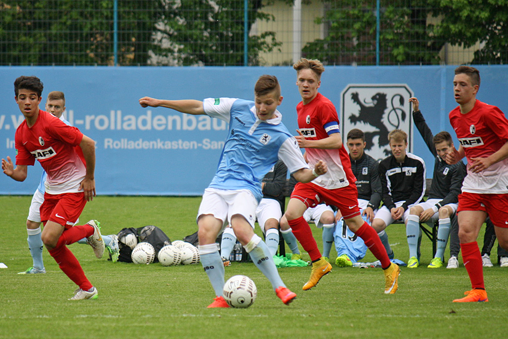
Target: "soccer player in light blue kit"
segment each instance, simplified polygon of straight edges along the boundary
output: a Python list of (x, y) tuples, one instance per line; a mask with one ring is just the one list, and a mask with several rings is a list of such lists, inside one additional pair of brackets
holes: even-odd
[(207, 114), (211, 117), (221, 119), (229, 123), (229, 132), (221, 155), (216, 173), (210, 185), (205, 191), (197, 216), (200, 259), (214, 290), (216, 296), (213, 303), (207, 308), (225, 308), (229, 307), (222, 295), (223, 291), (225, 270), (215, 241), (227, 217), (237, 237), (254, 263), (269, 280), (278, 297), (287, 305), (297, 297), (283, 284), (266, 244), (253, 232), (257, 205), (262, 198), (261, 183), (264, 176), (280, 158), (298, 181), (308, 182), (327, 172), (326, 164), (320, 160), (311, 171), (302, 155), (297, 142), (282, 123), (282, 115), (277, 109), (283, 98), (280, 94), (280, 86), (275, 76), (263, 75), (258, 80), (255, 86), (255, 101), (227, 98), (208, 98), (203, 101), (193, 100), (161, 100), (145, 97), (139, 100), (142, 107), (165, 107), (184, 113), (199, 115)]

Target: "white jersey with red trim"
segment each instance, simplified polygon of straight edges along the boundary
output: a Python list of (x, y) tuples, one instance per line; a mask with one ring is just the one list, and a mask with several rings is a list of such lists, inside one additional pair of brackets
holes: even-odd
[[(331, 101), (319, 93), (310, 103), (304, 105), (301, 101), (297, 106), (298, 120), (299, 130), (306, 139), (311, 140), (320, 140), (326, 138), (330, 135), (336, 133), (340, 133), (340, 127), (337, 113), (335, 107)], [(313, 168), (318, 161), (322, 160), (326, 162), (328, 167), (328, 172), (311, 181), (316, 184), (327, 189), (335, 189), (345, 187), (355, 183), (356, 179), (352, 173), (350, 159), (348, 154), (343, 146), (339, 149), (328, 149), (306, 148), (306, 156), (310, 167)]]
[(40, 110), (36, 123), (30, 128), (25, 121), (16, 129), (15, 140), (15, 145), (17, 150), (16, 161), (16, 165), (34, 165), (36, 158), (47, 173), (46, 190), (47, 194), (57, 194), (83, 192), (79, 190), (79, 186), (86, 173), (86, 168), (84, 158), (79, 145), (84, 135), (76, 127), (68, 126), (58, 118), (47, 112)]
[(459, 141), (464, 149), (468, 164), (467, 169), (467, 175), (464, 180), (462, 188), (463, 192), (482, 194), (501, 194), (508, 193), (508, 158), (490, 166), (482, 172), (474, 173), (470, 170), (470, 164), (473, 158), (485, 158), (498, 151), (508, 140), (508, 121), (502, 111), (497, 107), (476, 100), (475, 105), (471, 111), (466, 114), (461, 114), (459, 106), (449, 113), (450, 122), (456, 133)]

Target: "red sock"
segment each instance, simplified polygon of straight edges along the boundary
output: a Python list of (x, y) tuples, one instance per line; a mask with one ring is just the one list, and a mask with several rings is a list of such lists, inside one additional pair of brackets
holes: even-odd
[(58, 264), (61, 270), (77, 285), (83, 290), (87, 291), (93, 287), (93, 286), (86, 277), (79, 262), (70, 250), (65, 246), (60, 246), (48, 251)]
[(365, 222), (358, 230), (355, 234), (361, 238), (362, 238), (366, 245), (372, 253), (381, 263), (382, 268), (384, 269), (388, 268), (391, 264), (391, 262), (389, 258), (385, 248), (382, 243), (377, 233), (371, 226)]
[(304, 249), (309, 254), (312, 261), (320, 260), (321, 256), (321, 252), (319, 250), (309, 225), (302, 216), (296, 219), (292, 220), (288, 220), (288, 223), (292, 229), (293, 233)]
[(74, 226), (68, 229), (64, 230), (57, 243), (56, 247), (58, 247), (72, 244), (82, 239), (83, 238), (88, 237), (92, 235), (94, 231), (93, 227), (89, 225), (83, 225), (81, 226)]
[(460, 243), (463, 261), (469, 276), (471, 283), (473, 289), (485, 289), (484, 283), (483, 268), (482, 260), (480, 251), (476, 241), (469, 243)]

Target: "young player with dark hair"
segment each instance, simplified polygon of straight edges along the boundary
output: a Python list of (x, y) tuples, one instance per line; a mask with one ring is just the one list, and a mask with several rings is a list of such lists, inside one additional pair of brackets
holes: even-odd
[[(379, 165), (377, 161), (369, 155), (365, 153), (366, 142), (364, 132), (358, 129), (353, 129), (347, 133), (347, 140), (346, 144), (348, 148), (352, 171), (356, 178), (356, 185), (358, 192), (358, 204), (361, 211), (362, 218), (370, 225), (374, 219), (375, 213), (378, 209), (381, 199), (381, 182), (379, 178)], [(352, 233), (344, 222), (339, 220), (334, 233), (335, 244), (337, 252), (336, 265), (340, 267), (349, 267), (365, 256), (367, 248), (363, 240)]]
[(408, 263), (408, 267), (415, 268), (419, 266), (419, 259), (417, 255), (419, 251), (419, 242), (418, 240), (421, 235), (420, 222), (425, 222), (432, 225), (438, 220), (439, 224), (437, 235), (437, 248), (433, 258), (428, 266), (430, 268), (438, 268), (443, 267), (444, 259), (444, 255), (451, 227), (451, 220), (454, 216), (458, 205), (458, 197), (466, 171), (465, 165), (461, 162), (454, 165), (449, 165), (445, 161), (446, 154), (453, 149), (453, 142), (450, 134), (445, 131), (440, 132), (434, 136), (427, 124), (419, 108), (419, 103), (418, 98), (414, 97), (409, 99), (413, 106), (413, 118), (414, 122), (431, 153), (435, 156), (435, 162), (432, 183), (428, 197), (426, 201), (412, 207), (411, 206), (406, 229), (410, 254), (409, 255), (410, 259)]
[(318, 161), (311, 171), (303, 158), (297, 142), (282, 123), (282, 115), (277, 109), (283, 99), (276, 76), (264, 75), (258, 79), (254, 89), (255, 101), (227, 98), (208, 98), (203, 101), (193, 100), (161, 100), (145, 97), (139, 100), (142, 107), (165, 107), (184, 113), (198, 115), (206, 115), (224, 120), (229, 123), (229, 130), (216, 173), (211, 183), (204, 194), (197, 216), (200, 259), (214, 290), (216, 296), (209, 308), (225, 308), (229, 307), (222, 295), (223, 291), (225, 270), (215, 241), (227, 218), (234, 232), (254, 263), (269, 280), (277, 296), (287, 305), (297, 297), (283, 284), (268, 248), (261, 238), (254, 233), (254, 218), (257, 206), (262, 197), (261, 184), (263, 178), (279, 159), (283, 160), (289, 170), (298, 181), (308, 182), (327, 172), (326, 162)]
[(456, 68), (453, 83), (455, 101), (460, 104), (449, 113), (450, 122), (455, 131), (461, 145), (458, 150), (454, 149), (448, 154), (446, 159), (448, 163), (456, 163), (465, 156), (467, 160), (467, 173), (462, 186), (462, 193), (458, 196), (459, 203), (458, 210), (459, 235), (462, 257), (472, 285), (472, 289), (466, 292), (463, 298), (454, 300), (454, 302), (485, 302), (489, 300), (485, 289), (481, 254), (476, 239), (483, 223), (488, 215), (495, 227), (495, 232), (501, 247), (508, 249), (508, 121), (502, 111), (497, 107), (481, 102), (476, 98), (480, 85), (480, 74), (476, 68), (468, 66), (461, 66)]
[(42, 82), (36, 77), (21, 76), (15, 80), (15, 99), (25, 119), (15, 132), (16, 158), (16, 169), (9, 157), (2, 159), (2, 168), (5, 174), (17, 181), (24, 181), (27, 176), (27, 165), (34, 165), (36, 158), (47, 174), (46, 190), (40, 210), (40, 218), (44, 224), (41, 239), (51, 255), (65, 274), (79, 286), (71, 300), (95, 299), (99, 296), (97, 290), (87, 279), (78, 261), (67, 246), (87, 236), (89, 242), (98, 258), (102, 257), (104, 250), (104, 244), (98, 227), (93, 220), (83, 226), (73, 226), (87, 202), (92, 200), (95, 195), (94, 171), (95, 167), (95, 142), (80, 132), (77, 128), (69, 126), (53, 115), (39, 109), (43, 87)]
[(311, 166), (315, 164), (318, 159), (323, 159), (328, 165), (328, 173), (307, 184), (300, 183), (296, 185), (287, 208), (285, 215), (296, 237), (302, 246), (309, 254), (313, 263), (310, 279), (302, 288), (307, 291), (317, 284), (323, 276), (330, 272), (332, 267), (321, 255), (309, 226), (303, 217), (305, 210), (318, 204), (323, 201), (339, 209), (347, 225), (355, 234), (363, 239), (376, 258), (380, 260), (385, 273), (385, 294), (393, 294), (397, 291), (400, 268), (389, 260), (388, 256), (377, 234), (361, 217), (357, 199), (358, 195), (357, 189), (355, 184), (356, 180), (351, 170), (351, 164), (347, 152), (343, 146), (338, 117), (336, 110), (332, 102), (318, 92), (321, 83), (320, 79), (325, 67), (317, 60), (302, 59), (293, 66), (297, 73), (297, 84), (302, 100), (297, 106), (299, 134), (296, 138), (300, 147), (306, 149), (306, 158)]

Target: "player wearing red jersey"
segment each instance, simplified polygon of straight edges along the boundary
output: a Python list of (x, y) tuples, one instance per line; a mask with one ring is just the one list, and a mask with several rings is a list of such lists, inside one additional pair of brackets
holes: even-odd
[(307, 161), (311, 167), (320, 158), (328, 164), (328, 172), (310, 183), (302, 184), (298, 182), (293, 192), (285, 215), (296, 237), (303, 247), (309, 254), (313, 263), (312, 271), (309, 281), (302, 287), (305, 291), (316, 285), (322, 277), (331, 271), (332, 267), (321, 255), (309, 226), (303, 217), (305, 210), (309, 207), (313, 207), (323, 201), (338, 208), (349, 228), (363, 239), (372, 252), (381, 262), (385, 275), (385, 293), (392, 294), (396, 292), (398, 285), (399, 267), (391, 262), (375, 230), (362, 219), (358, 205), (358, 192), (355, 184), (356, 180), (352, 172), (349, 156), (342, 143), (337, 112), (331, 101), (318, 92), (321, 83), (320, 78), (324, 68), (321, 62), (317, 60), (302, 59), (293, 66), (297, 73), (297, 84), (302, 100), (297, 106), (298, 120), (299, 127), (297, 139), (301, 148), (305, 148)]
[(66, 246), (86, 237), (98, 258), (102, 257), (104, 245), (98, 226), (93, 221), (81, 226), (72, 226), (81, 213), (87, 201), (91, 201), (95, 195), (94, 171), (95, 167), (95, 142), (80, 132), (77, 128), (69, 126), (53, 115), (38, 108), (44, 84), (37, 78), (21, 76), (15, 80), (15, 99), (25, 119), (18, 128), (15, 135), (16, 157), (16, 169), (10, 158), (2, 159), (2, 171), (16, 181), (24, 181), (27, 176), (27, 165), (34, 165), (36, 158), (47, 173), (46, 190), (43, 203), (40, 208), (40, 214), (44, 227), (41, 237), (44, 244), (63, 272), (79, 286), (71, 300), (96, 299), (98, 295), (97, 289), (88, 281), (77, 259)]
[(467, 66), (456, 67), (453, 83), (455, 100), (459, 105), (449, 113), (450, 122), (456, 133), (460, 144), (459, 150), (455, 150), (445, 159), (449, 163), (456, 163), (465, 156), (467, 160), (467, 175), (464, 180), (457, 210), (459, 227), (459, 236), (464, 264), (467, 270), (472, 286), (472, 290), (466, 292), (466, 297), (454, 300), (454, 302), (488, 302), (487, 294), (485, 290), (481, 254), (476, 240), (481, 227), (488, 214), (495, 227), (495, 232), (499, 243), (504, 249), (508, 248), (508, 121), (502, 111), (497, 107), (483, 103), (476, 99), (480, 84), (480, 75), (477, 69)]

